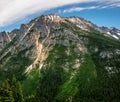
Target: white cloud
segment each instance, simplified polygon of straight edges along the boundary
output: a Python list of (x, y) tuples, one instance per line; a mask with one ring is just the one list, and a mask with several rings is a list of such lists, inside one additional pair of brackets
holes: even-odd
[(78, 11), (89, 10), (99, 8), (98, 6), (92, 6), (88, 7), (76, 7), (68, 9), (63, 10), (63, 13), (74, 12)]
[[(90, 2), (97, 1), (101, 2), (101, 0), (0, 0), (0, 26), (4, 26), (14, 22), (18, 20), (20, 20), (28, 16), (29, 15), (39, 12), (40, 12), (51, 9), (52, 8), (58, 7), (71, 4), (76, 3), (81, 3)], [(120, 0), (111, 0), (111, 2), (119, 2)], [(79, 10), (84, 8), (77, 8)], [(106, 1), (110, 1), (108, 0), (103, 0)]]
[[(0, 0), (0, 26), (4, 26), (14, 21), (22, 19), (27, 16), (31, 14), (35, 13), (39, 11), (40, 12), (41, 10), (41, 12), (49, 9), (57, 7), (62, 6), (69, 4), (83, 2), (87, 2), (90, 0)], [(91, 0), (93, 1), (95, 0)]]
[(102, 9), (114, 7), (120, 7), (120, 0), (110, 0), (112, 1), (106, 0), (101, 1), (103, 0), (99, 1), (101, 0), (95, 0), (96, 2), (100, 2), (96, 5), (98, 6), (94, 6), (82, 7), (74, 7), (65, 9), (59, 13), (65, 13), (76, 12), (86, 10), (98, 9)]

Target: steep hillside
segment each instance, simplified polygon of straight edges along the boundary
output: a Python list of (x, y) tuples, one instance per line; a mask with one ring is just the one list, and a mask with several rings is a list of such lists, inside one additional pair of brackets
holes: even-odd
[[(119, 29), (114, 31), (107, 28), (105, 29), (98, 27), (90, 22), (80, 18), (76, 17), (67, 18), (63, 18), (53, 14), (45, 16), (41, 16), (31, 21), (30, 23), (21, 25), (21, 27), (19, 30), (15, 30), (9, 33), (4, 32), (0, 33), (0, 78), (0, 83), (9, 77), (11, 79), (14, 74), (17, 79), (21, 82), (24, 95), (26, 102), (119, 102), (120, 92), (120, 58), (120, 40), (112, 36), (113, 34), (118, 37), (119, 37)], [(111, 30), (111, 34), (106, 33)]]

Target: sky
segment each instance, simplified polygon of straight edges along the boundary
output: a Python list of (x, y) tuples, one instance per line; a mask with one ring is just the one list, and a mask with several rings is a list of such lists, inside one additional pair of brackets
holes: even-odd
[(65, 17), (75, 16), (80, 17), (92, 22), (97, 25), (99, 26), (114, 27), (120, 29), (120, 0), (0, 0), (0, 31), (12, 31), (12, 30), (17, 28), (19, 29), (21, 24), (25, 24), (29, 22), (31, 20), (42, 15), (52, 14), (56, 14), (60, 16)]

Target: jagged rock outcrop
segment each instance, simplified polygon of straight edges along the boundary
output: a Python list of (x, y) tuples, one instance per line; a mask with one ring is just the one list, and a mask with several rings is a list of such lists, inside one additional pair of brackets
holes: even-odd
[(0, 52), (11, 40), (11, 38), (9, 34), (5, 32), (1, 32), (0, 35)]
[[(66, 25), (70, 23), (83, 30), (87, 31), (91, 31), (91, 29), (94, 29), (106, 34), (111, 35), (113, 36), (113, 32), (115, 37), (116, 36), (119, 37), (119, 30), (115, 29), (110, 29), (101, 27), (98, 27), (90, 22), (78, 17), (63, 18), (54, 14), (52, 14), (45, 16), (43, 15), (31, 21), (30, 23), (26, 24), (22, 24), (20, 29), (13, 30), (11, 33), (3, 32), (0, 34), (1, 37), (0, 38), (1, 45), (0, 43), (1, 56), (0, 54), (0, 60), (4, 59), (5, 56), (10, 53), (12, 55), (17, 54), (21, 51), (28, 49), (32, 49), (25, 52), (25, 56), (30, 58), (33, 62), (34, 63), (28, 66), (26, 71), (30, 70), (31, 69), (39, 62), (42, 64), (40, 64), (40, 68), (42, 67), (43, 63), (47, 57), (50, 50), (55, 44), (60, 44), (66, 46), (76, 45), (76, 51), (79, 50), (85, 52), (84, 43), (83, 45), (81, 39), (78, 38), (78, 35), (75, 35), (74, 32), (71, 31), (67, 29), (62, 29), (64, 28), (60, 25), (62, 24)], [(108, 32), (112, 32), (110, 33), (108, 34)], [(117, 33), (118, 35), (116, 35), (116, 31)], [(7, 45), (9, 46), (6, 46)]]

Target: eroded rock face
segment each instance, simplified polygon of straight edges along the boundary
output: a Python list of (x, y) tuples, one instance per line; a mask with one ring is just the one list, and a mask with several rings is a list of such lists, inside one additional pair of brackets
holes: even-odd
[[(67, 24), (66, 18), (62, 18), (56, 15), (52, 14), (51, 15), (43, 16), (41, 16), (31, 21), (30, 23), (21, 25), (21, 27), (18, 31), (17, 29), (9, 33), (4, 32), (0, 34), (1, 48), (1, 50), (4, 50), (1, 54), (0, 56), (0, 60), (4, 59), (5, 57), (5, 56), (9, 55), (8, 57), (11, 55), (19, 55), (19, 53), (23, 52), (22, 57), (26, 57), (33, 61), (32, 62), (32, 63), (26, 66), (26, 72), (28, 72), (33, 69), (36, 65), (37, 64), (39, 64), (39, 69), (41, 69), (44, 64), (44, 62), (48, 56), (49, 54), (49, 52), (56, 44), (68, 47), (72, 46), (76, 47), (74, 48), (76, 53), (83, 52), (85, 51), (84, 45), (82, 44), (80, 39), (78, 39), (76, 35), (68, 29), (62, 29), (64, 28), (60, 25), (63, 23), (65, 23)], [(7, 61), (0, 65), (3, 66), (11, 60), (7, 58)], [(4, 49), (4, 48), (7, 44), (9, 45)]]
[(87, 31), (91, 31), (92, 28), (94, 28), (94, 30), (98, 31), (105, 34), (107, 36), (113, 37), (114, 38), (118, 40), (120, 40), (120, 30), (113, 27), (112, 28), (102, 27), (98, 27), (98, 26), (94, 24), (89, 21), (82, 19), (84, 18), (75, 17), (71, 17), (67, 19), (78, 27), (82, 29)]
[(0, 52), (11, 40), (11, 38), (9, 34), (5, 32), (1, 32), (0, 35)]
[(98, 27), (96, 26), (90, 22), (87, 21), (81, 18), (76, 17), (72, 17), (67, 19), (78, 27), (84, 30), (85, 30), (89, 31), (90, 29), (90, 27)]
[[(43, 38), (54, 30), (59, 30), (61, 27), (61, 23), (66, 22), (67, 22), (67, 20), (72, 23), (76, 25), (77, 27), (82, 29), (83, 30), (90, 31), (91, 28), (95, 28), (94, 29), (99, 31), (103, 33), (106, 33), (107, 36), (111, 36), (117, 39), (120, 39), (120, 31), (118, 29), (114, 28), (109, 29), (106, 27), (98, 27), (94, 24), (81, 18), (76, 17), (64, 18), (61, 17), (54, 14), (49, 14), (51, 15), (47, 15), (45, 16), (43, 15), (31, 21), (30, 23), (26, 24), (22, 24), (20, 30), (16, 29), (11, 32), (1, 32), (0, 35), (0, 50), (2, 50), (6, 45), (7, 44), (16, 36), (17, 37), (16, 40), (17, 38), (17, 43), (21, 43), (27, 35), (34, 32), (35, 33), (37, 33), (32, 36), (32, 39), (34, 39), (33, 36), (34, 38), (37, 34), (37, 37), (43, 37)], [(56, 35), (54, 34), (50, 35), (52, 36)], [(58, 33), (57, 36), (59, 35)]]

